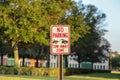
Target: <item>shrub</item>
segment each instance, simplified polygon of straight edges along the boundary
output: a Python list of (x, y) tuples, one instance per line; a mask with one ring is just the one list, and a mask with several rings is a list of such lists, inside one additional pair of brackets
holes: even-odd
[(48, 75), (51, 76), (58, 76), (58, 68), (49, 68)]
[(40, 76), (47, 76), (49, 71), (48, 68), (31, 68), (31, 75)]
[(93, 70), (93, 72), (102, 73), (111, 73), (111, 70)]
[(5, 74), (7, 72), (5, 72), (7, 69), (7, 67), (1, 66), (0, 67), (0, 74)]
[[(37, 68), (31, 67), (33, 68), (29, 67), (10, 67), (0, 66), (0, 74), (11, 74), (22, 75), (26, 75), (41, 76), (58, 76), (58, 68)], [(67, 69), (63, 69), (63, 75), (74, 75), (86, 73), (97, 72), (103, 72), (101, 73), (106, 72), (110, 72), (110, 70), (99, 70), (85, 69), (71, 68), (65, 68)]]
[(65, 75), (75, 75), (87, 73), (91, 73), (92, 71), (92, 69), (85, 69), (73, 68), (67, 68), (66, 71)]
[(28, 67), (16, 67), (15, 70), (16, 68), (15, 72), (16, 71), (18, 75), (31, 75), (31, 69)]

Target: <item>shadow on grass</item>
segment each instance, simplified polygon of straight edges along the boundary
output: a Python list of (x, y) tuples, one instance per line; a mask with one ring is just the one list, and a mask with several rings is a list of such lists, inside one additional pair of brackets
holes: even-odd
[(120, 79), (120, 74), (110, 73), (93, 73), (89, 74), (83, 74), (79, 76), (84, 76), (93, 77), (100, 78), (113, 79)]
[(1, 76), (5, 77), (9, 77), (18, 78), (19, 79), (20, 78), (24, 78), (24, 80), (30, 80), (28, 79), (39, 80), (56, 80), (58, 78), (54, 77), (44, 76), (32, 76), (20, 75), (0, 75)]
[[(118, 79), (118, 80), (120, 79), (120, 74), (115, 74), (115, 73), (91, 73), (91, 74), (81, 74), (81, 75), (77, 75), (77, 77), (74, 77), (75, 78), (68, 76), (67, 77), (64, 77), (64, 79), (63, 80), (93, 80), (93, 79), (95, 80), (94, 78), (99, 79), (99, 78), (104, 78), (105, 80), (113, 79), (114, 80), (114, 79)], [(24, 78), (25, 80), (33, 79), (33, 80), (57, 80), (57, 77), (49, 77), (50, 76), (0, 75), (0, 76), (3, 76), (3, 77), (17, 77), (19, 79), (19, 78)], [(85, 78), (85, 77), (89, 77), (89, 78)], [(73, 74), (72, 76), (74, 76)], [(94, 78), (91, 77), (94, 77)], [(78, 77), (78, 78), (77, 78)]]
[[(9, 78), (8, 79), (12, 77), (13, 78), (18, 78), (14, 80), (19, 80), (21, 78), (25, 78), (23, 79), (21, 80), (28, 80), (30, 79), (31, 80), (31, 79), (34, 80), (57, 80), (57, 77), (56, 77), (42, 76), (43, 77), (39, 76), (32, 76), (18, 75), (0, 75), (0, 76), (5, 77)], [(90, 79), (78, 78), (68, 78), (64, 77), (63, 80), (88, 80)]]

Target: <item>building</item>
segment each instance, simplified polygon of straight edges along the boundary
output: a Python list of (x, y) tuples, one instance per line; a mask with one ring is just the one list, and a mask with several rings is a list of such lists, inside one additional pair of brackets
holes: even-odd
[[(96, 70), (109, 70), (110, 68), (109, 62), (110, 64), (109, 60), (110, 62), (109, 58), (107, 58), (109, 59), (103, 59), (101, 63), (99, 62), (100, 63), (96, 62), (98, 63), (93, 63), (93, 69)], [(109, 54), (108, 52), (104, 51), (104, 55), (105, 53), (107, 57), (108, 56), (109, 57)]]
[[(69, 55), (68, 58), (68, 68), (78, 68), (79, 66), (78, 62), (74, 59), (77, 59), (77, 56), (71, 55)], [(80, 64), (80, 66), (81, 66), (81, 65)]]
[[(93, 63), (93, 67), (91, 67), (95, 70), (109, 70), (109, 59), (106, 60), (102, 62)], [(73, 56), (70, 55), (67, 57), (68, 61), (68, 68), (78, 68), (79, 66), (78, 62), (74, 59), (77, 58), (77, 56), (71, 55)], [(58, 58), (57, 55), (50, 55), (50, 67), (53, 68), (57, 68), (57, 65), (58, 61), (57, 63)], [(80, 63), (80, 68), (82, 68), (82, 63)], [(64, 65), (64, 60), (63, 63)], [(91, 65), (92, 65), (92, 64), (91, 63)]]
[[(4, 66), (8, 64), (8, 57), (9, 56), (5, 55), (3, 57), (3, 64)], [(1, 64), (1, 55), (0, 57), (0, 66)]]
[[(36, 59), (33, 59), (25, 58), (24, 63), (25, 66), (31, 67), (35, 67), (36, 65)], [(46, 67), (46, 60), (40, 60), (39, 58), (38, 63), (38, 67)], [(20, 65), (21, 67), (23, 63), (23, 59), (21, 57), (19, 60)]]
[(58, 64), (57, 66), (58, 62), (58, 56), (56, 55), (50, 55), (50, 67), (53, 68), (57, 68)]
[[(14, 58), (9, 58), (7, 57), (9, 56), (5, 55), (3, 57), (3, 65), (6, 66), (14, 66), (14, 60), (15, 62)], [(24, 66), (33, 67), (37, 66), (36, 65), (36, 59), (33, 59), (25, 58), (24, 62)], [(46, 65), (47, 61), (45, 60), (38, 60), (38, 67), (46, 67)], [(20, 57), (19, 62), (19, 63), (21, 67), (23, 63), (23, 59), (21, 58)], [(1, 64), (1, 56), (0, 58), (0, 66)]]

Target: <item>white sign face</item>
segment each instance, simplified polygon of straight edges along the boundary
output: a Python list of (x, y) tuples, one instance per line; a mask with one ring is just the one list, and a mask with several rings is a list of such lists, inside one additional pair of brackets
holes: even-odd
[(70, 54), (70, 26), (68, 25), (52, 25), (50, 31), (51, 31), (50, 34), (50, 48), (51, 54)]

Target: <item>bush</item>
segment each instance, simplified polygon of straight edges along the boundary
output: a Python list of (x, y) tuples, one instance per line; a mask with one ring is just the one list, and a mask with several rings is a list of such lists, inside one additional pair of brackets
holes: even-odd
[(57, 76), (58, 74), (58, 69), (56, 68), (38, 68), (24, 67), (10, 67), (0, 66), (0, 74), (9, 74), (22, 75), (27, 75), (40, 76)]
[(14, 73), (18, 74), (19, 75), (31, 75), (31, 69), (26, 67), (17, 67), (14, 69)]
[(0, 74), (5, 74), (6, 73), (7, 67), (1, 66), (0, 67)]
[(111, 73), (111, 70), (93, 70), (94, 73)]
[(7, 66), (8, 67), (2, 66), (0, 66), (0, 74), (15, 74), (15, 67), (11, 67)]
[(49, 71), (48, 68), (31, 68), (31, 75), (40, 76), (47, 76)]
[(91, 73), (92, 71), (92, 69), (85, 69), (73, 68), (67, 68), (66, 71), (65, 75), (75, 75), (87, 73)]
[[(58, 76), (58, 68), (37, 68), (31, 67), (33, 68), (29, 67), (10, 67), (0, 66), (0, 74), (11, 74), (22, 75), (26, 75), (41, 76)], [(65, 68), (67, 69), (63, 69), (63, 75), (76, 75), (85, 73), (98, 72), (99, 73), (100, 72), (105, 73), (105, 72), (109, 73), (111, 71), (109, 70), (99, 70), (85, 69), (71, 68)]]
[(47, 75), (52, 76), (58, 76), (58, 68), (49, 68), (49, 73), (48, 71), (49, 74)]

